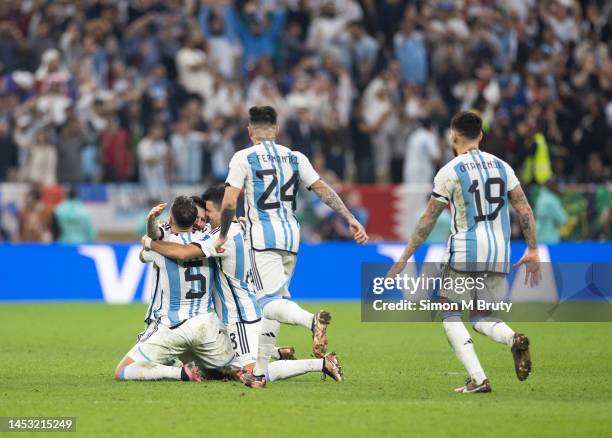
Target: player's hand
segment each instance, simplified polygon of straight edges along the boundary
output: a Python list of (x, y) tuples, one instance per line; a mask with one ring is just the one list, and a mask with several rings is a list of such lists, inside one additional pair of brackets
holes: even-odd
[(530, 287), (538, 285), (541, 279), (540, 262), (539, 255), (537, 249), (533, 250), (528, 250), (526, 254), (516, 263), (512, 266), (517, 267), (524, 264), (526, 271), (524, 284), (527, 285), (529, 281)]
[(148, 215), (148, 218), (155, 218), (161, 215), (162, 211), (163, 212), (167, 205), (167, 203), (163, 203), (157, 205), (151, 209)]
[(151, 248), (152, 239), (147, 235), (144, 235), (141, 239), (143, 246), (146, 250), (150, 250)]
[(221, 253), (225, 252), (225, 249), (223, 247), (223, 246), (227, 240), (227, 237), (219, 236), (218, 236), (215, 241), (214, 243), (214, 247), (217, 252), (217, 253)]
[(391, 268), (386, 275), (387, 278), (394, 278), (398, 275), (404, 270), (407, 265), (407, 262), (397, 261), (399, 262), (394, 263)]
[(368, 242), (369, 238), (364, 228), (354, 217), (348, 220), (349, 229), (355, 241), (360, 244), (364, 244)]

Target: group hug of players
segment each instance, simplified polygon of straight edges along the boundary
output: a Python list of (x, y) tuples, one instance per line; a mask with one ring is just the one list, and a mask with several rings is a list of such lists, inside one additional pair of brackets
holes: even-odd
[[(157, 218), (166, 206), (162, 204), (151, 209), (146, 235), (143, 239), (142, 262), (152, 262), (155, 270), (153, 291), (145, 322), (147, 326), (135, 345), (120, 362), (115, 371), (118, 380), (150, 380), (167, 379), (200, 381), (204, 378), (236, 378), (251, 387), (260, 388), (270, 382), (312, 372), (321, 372), (339, 382), (344, 378), (336, 353), (327, 353), (327, 328), (332, 316), (327, 312), (310, 313), (291, 300), (288, 288), (296, 263), (300, 236), (299, 225), (294, 213), (298, 188), (302, 185), (313, 191), (328, 205), (346, 218), (358, 243), (365, 243), (368, 238), (365, 231), (333, 190), (323, 182), (306, 157), (274, 142), (278, 130), (275, 111), (269, 107), (255, 107), (250, 110), (249, 134), (255, 146), (237, 152), (231, 161), (226, 185), (209, 188), (201, 198), (178, 196), (171, 205), (168, 223), (159, 226)], [(296, 360), (292, 347), (276, 348), (276, 341), (281, 323), (303, 326), (312, 333), (314, 359)], [(244, 189), (246, 217), (240, 221), (235, 216), (238, 197)]]
[[(321, 372), (340, 383), (344, 378), (336, 353), (328, 353), (327, 329), (332, 317), (326, 310), (311, 314), (292, 301), (288, 288), (295, 268), (300, 239), (300, 226), (295, 215), (297, 192), (304, 186), (345, 219), (356, 242), (362, 244), (368, 241), (367, 233), (332, 188), (321, 179), (306, 156), (274, 142), (279, 130), (276, 111), (268, 106), (250, 108), (248, 130), (253, 146), (237, 151), (231, 160), (225, 185), (210, 188), (199, 198), (180, 196), (172, 203), (168, 222), (160, 225), (157, 220), (166, 204), (154, 207), (150, 212), (140, 260), (154, 264), (155, 277), (151, 300), (146, 317), (146, 328), (134, 346), (118, 364), (114, 376), (119, 380), (149, 380), (170, 379), (192, 381), (217, 378), (236, 379), (253, 388), (263, 388), (267, 383), (311, 372)], [(404, 253), (388, 274), (390, 278), (402, 272), (418, 247), (425, 241), (441, 212), (450, 205), (453, 219), (443, 275), (455, 278), (486, 274), (486, 290), (463, 295), (451, 290), (438, 290), (441, 301), (457, 301), (489, 298), (503, 292), (510, 261), (509, 247), (510, 237), (508, 205), (513, 205), (529, 249), (517, 264), (526, 266), (526, 281), (538, 282), (540, 274), (533, 214), (512, 168), (497, 157), (478, 149), (482, 136), (482, 120), (476, 113), (465, 111), (452, 118), (450, 139), (457, 156), (440, 170), (434, 180), (434, 189), (427, 208), (417, 224)], [(472, 339), (456, 311), (441, 314), (445, 333), (454, 352), (469, 374), (467, 383), (454, 391), (463, 393), (491, 392), (491, 386), (475, 352)], [(469, 319), (477, 332), (511, 348), (517, 378), (524, 381), (531, 372), (530, 340), (525, 334), (515, 332), (506, 324), (489, 313), (473, 313)], [(314, 359), (295, 359), (293, 348), (275, 346), (282, 323), (302, 326), (312, 333)], [(245, 218), (236, 219), (237, 201), (244, 192)]]

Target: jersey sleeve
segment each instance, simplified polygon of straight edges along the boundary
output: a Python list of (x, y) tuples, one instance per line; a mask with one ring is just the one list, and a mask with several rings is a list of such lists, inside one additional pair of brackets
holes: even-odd
[(159, 240), (168, 240), (172, 233), (170, 224), (166, 222), (159, 222), (158, 224), (159, 236)]
[(452, 196), (452, 186), (453, 182), (449, 176), (446, 168), (444, 166), (436, 175), (434, 178), (434, 185), (432, 193), (432, 197), (437, 200), (445, 204), (449, 203)]
[(221, 253), (217, 252), (214, 246), (215, 239), (218, 235), (218, 231), (217, 233), (203, 235), (201, 238), (196, 241), (193, 241), (192, 244), (197, 245), (202, 251), (205, 257), (210, 258), (223, 258), (228, 257), (228, 247), (230, 243), (229, 240), (223, 245), (225, 251)]
[(520, 185), (520, 182), (517, 177), (512, 167), (508, 164), (504, 162), (504, 166), (506, 170), (507, 182), (507, 191), (510, 191)]
[(147, 262), (158, 262), (161, 256), (157, 252), (150, 250), (143, 250), (141, 253), (141, 257), (142, 261)]
[(294, 152), (294, 154), (297, 158), (298, 162), (298, 168), (300, 180), (303, 185), (307, 188), (310, 188), (314, 183), (320, 179), (319, 175), (316, 171), (307, 157), (303, 154), (299, 152)]
[(244, 188), (245, 181), (248, 175), (248, 162), (243, 153), (237, 152), (232, 158), (229, 164), (229, 170), (228, 175), (226, 179), (226, 183), (231, 186), (240, 189)]

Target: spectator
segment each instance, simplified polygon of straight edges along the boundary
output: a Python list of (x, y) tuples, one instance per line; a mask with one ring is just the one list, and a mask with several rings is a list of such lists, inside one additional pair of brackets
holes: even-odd
[(164, 138), (164, 130), (163, 125), (156, 123), (151, 126), (147, 135), (140, 142), (137, 146), (139, 167), (139, 175), (149, 198), (160, 198), (164, 199), (168, 193), (167, 163), (168, 153), (168, 146)]
[(100, 136), (100, 140), (102, 159), (104, 181), (113, 182), (122, 181), (126, 181), (130, 179), (131, 162), (129, 147), (129, 137), (127, 131), (120, 125), (117, 117), (110, 116), (106, 125)]
[(244, 8), (246, 15), (247, 24), (242, 20), (238, 13), (234, 8), (228, 7), (225, 9), (226, 25), (230, 26), (237, 34), (243, 46), (243, 66), (246, 71), (252, 71), (260, 57), (274, 55), (285, 22), (286, 12), (285, 8), (280, 8), (274, 11), (272, 19), (269, 23), (257, 17), (257, 10), (258, 6), (256, 1), (251, 0), (247, 2)]
[[(248, 143), (244, 128), (245, 109), (252, 104), (272, 104), (279, 113), (282, 132), (298, 147), (307, 147), (321, 171), (353, 182), (401, 181), (407, 139), (425, 118), (440, 126), (447, 126), (451, 115), (462, 108), (479, 110), (486, 121), (483, 147), (514, 165), (524, 183), (543, 183), (553, 175), (556, 181), (597, 184), (596, 190), (609, 181), (612, 150), (608, 132), (612, 123), (612, 59), (610, 55), (611, 9), (607, 1), (438, 1), (434, 2), (330, 0), (154, 1), (122, 1), (70, 2), (67, 8), (55, 2), (2, 2), (0, 22), (0, 122), (10, 127), (10, 136), (18, 146), (17, 179), (41, 181), (41, 175), (50, 173), (47, 160), (35, 171), (30, 165), (42, 152), (31, 148), (40, 129), (48, 130), (50, 144), (58, 133), (58, 180), (113, 180), (145, 182), (137, 147), (152, 127), (161, 123), (172, 141), (176, 123), (185, 117), (204, 142), (201, 174), (216, 179), (226, 172), (226, 156), (234, 146)], [(117, 114), (128, 137), (127, 155), (122, 141), (108, 134), (121, 132), (109, 124)], [(72, 142), (72, 110), (80, 122), (83, 140)], [(295, 137), (298, 108), (308, 108), (311, 120), (299, 123), (299, 135)], [(10, 152), (0, 160), (0, 170), (14, 165)], [(81, 142), (81, 177), (74, 154)]]
[(192, 130), (188, 120), (184, 118), (178, 121), (175, 126), (175, 130), (170, 139), (171, 156), (174, 167), (172, 182), (191, 184), (196, 184), (202, 182), (203, 146), (203, 136), (196, 131)]
[(342, 124), (341, 118), (338, 111), (334, 111), (328, 119), (324, 122), (321, 145), (321, 150), (325, 163), (325, 167), (331, 171), (342, 180), (346, 180), (347, 152), (349, 148), (349, 135), (348, 128)]
[(560, 240), (560, 228), (567, 223), (568, 217), (562, 205), (559, 197), (556, 193), (555, 186), (551, 184), (540, 186), (535, 206), (535, 212), (537, 239), (539, 243), (550, 244), (558, 243)]
[(390, 68), (371, 82), (364, 93), (364, 100), (362, 106), (362, 115), (366, 131), (370, 137), (373, 148), (376, 150), (375, 159), (375, 174), (377, 182), (384, 182), (388, 181), (392, 154), (392, 143), (391, 138), (393, 134), (393, 130), (397, 127), (397, 119), (395, 110), (396, 106), (394, 91), (397, 79)]
[(0, 121), (0, 183), (15, 178), (18, 162), (18, 147), (12, 137), (9, 124), (5, 121)]
[(344, 62), (347, 68), (351, 71), (354, 78), (358, 78), (359, 82), (367, 83), (371, 79), (378, 57), (379, 46), (377, 41), (371, 36), (366, 33), (362, 23), (358, 22), (353, 22), (349, 24), (346, 34), (340, 39), (344, 49)]
[(408, 17), (403, 20), (399, 31), (394, 38), (395, 57), (399, 60), (402, 81), (416, 84), (422, 86), (426, 84), (428, 78), (427, 61), (427, 50), (424, 38), (421, 32), (417, 30), (412, 20)]
[(228, 12), (228, 6), (221, 11), (221, 15), (217, 13), (211, 14), (211, 9), (205, 2), (200, 9), (198, 17), (198, 21), (202, 34), (206, 37), (209, 50), (211, 65), (215, 66), (225, 79), (235, 79), (239, 70), (239, 61), (242, 54), (242, 48), (237, 39), (237, 35), (232, 32), (231, 26), (225, 25), (223, 15), (227, 16)]
[(437, 136), (431, 129), (431, 121), (428, 119), (424, 119), (421, 124), (410, 136), (407, 141), (404, 162), (403, 180), (405, 183), (428, 184), (432, 183), (435, 170), (441, 157), (441, 153)]
[(41, 194), (39, 188), (33, 188), (25, 194), (24, 204), (19, 213), (19, 241), (24, 242), (50, 242), (52, 237), (51, 230), (51, 210), (41, 201)]
[(70, 188), (65, 200), (55, 207), (53, 214), (53, 227), (55, 238), (58, 242), (75, 244), (91, 242), (95, 241), (96, 233), (93, 224), (91, 214), (87, 208), (79, 199), (75, 188)]
[(179, 50), (176, 56), (176, 64), (179, 80), (182, 85), (188, 92), (198, 94), (204, 99), (210, 98), (213, 92), (213, 76), (210, 70), (206, 54), (202, 48), (203, 44), (203, 40), (201, 36), (198, 32), (191, 32), (186, 37), (185, 46)]
[(56, 183), (57, 179), (57, 148), (49, 142), (49, 135), (45, 130), (41, 129), (35, 135), (34, 143), (30, 145), (28, 152), (29, 153), (26, 166), (25, 177), (26, 181), (37, 184), (46, 185), (51, 185)]
[(82, 152), (85, 146), (86, 142), (80, 123), (73, 110), (69, 110), (66, 123), (61, 127), (57, 148), (59, 158), (57, 173), (59, 182), (64, 183), (74, 183), (83, 181), (82, 162)]
[(587, 166), (585, 178), (585, 182), (597, 183), (602, 184), (610, 181), (610, 175), (607, 171), (599, 154), (594, 152), (588, 156)]
[(336, 9), (336, 5), (342, 3), (327, 0), (324, 1), (318, 15), (314, 18), (310, 25), (307, 37), (307, 44), (310, 49), (316, 51), (321, 51), (330, 46), (332, 41), (339, 37), (345, 26), (350, 20), (356, 20), (361, 18), (362, 12), (357, 4), (351, 1), (344, 2), (350, 4), (344, 11)]
[(296, 109), (296, 116), (291, 118), (286, 122), (285, 131), (287, 135), (292, 149), (301, 152), (311, 159), (313, 156), (320, 139), (320, 134), (314, 125), (313, 118), (309, 110), (305, 105)]
[(231, 139), (235, 133), (235, 128), (229, 127), (223, 118), (217, 116), (211, 123), (211, 129), (208, 141), (208, 147), (211, 152), (211, 156), (212, 174), (215, 181), (225, 181), (229, 167), (229, 163), (235, 151), (233, 143)]

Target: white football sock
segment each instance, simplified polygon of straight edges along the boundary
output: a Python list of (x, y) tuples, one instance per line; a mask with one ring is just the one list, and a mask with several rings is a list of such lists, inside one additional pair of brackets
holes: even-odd
[(159, 380), (164, 379), (181, 380), (181, 374), (182, 368), (163, 365), (146, 361), (138, 361), (140, 362), (135, 362), (125, 367), (120, 376), (120, 380)]
[(478, 332), (488, 337), (497, 342), (511, 346), (513, 342), (515, 332), (504, 322), (496, 318), (483, 318), (472, 323), (473, 328)]
[(277, 380), (281, 380), (305, 374), (311, 372), (322, 372), (323, 364), (324, 359), (304, 359), (302, 360), (281, 360), (269, 363), (266, 378), (267, 381), (272, 382)]
[(444, 318), (443, 325), (449, 342), (457, 357), (464, 366), (472, 379), (478, 384), (483, 382), (487, 378), (475, 352), (473, 341), (461, 318), (457, 316)]
[(257, 376), (264, 376), (267, 370), (270, 358), (274, 353), (276, 340), (280, 329), (280, 323), (277, 321), (264, 318), (261, 321), (257, 360), (252, 373)]
[(265, 318), (274, 320), (282, 323), (294, 325), (300, 325), (310, 330), (312, 330), (313, 314), (301, 308), (298, 304), (293, 301), (285, 299), (278, 299), (267, 303), (263, 309), (263, 315)]

